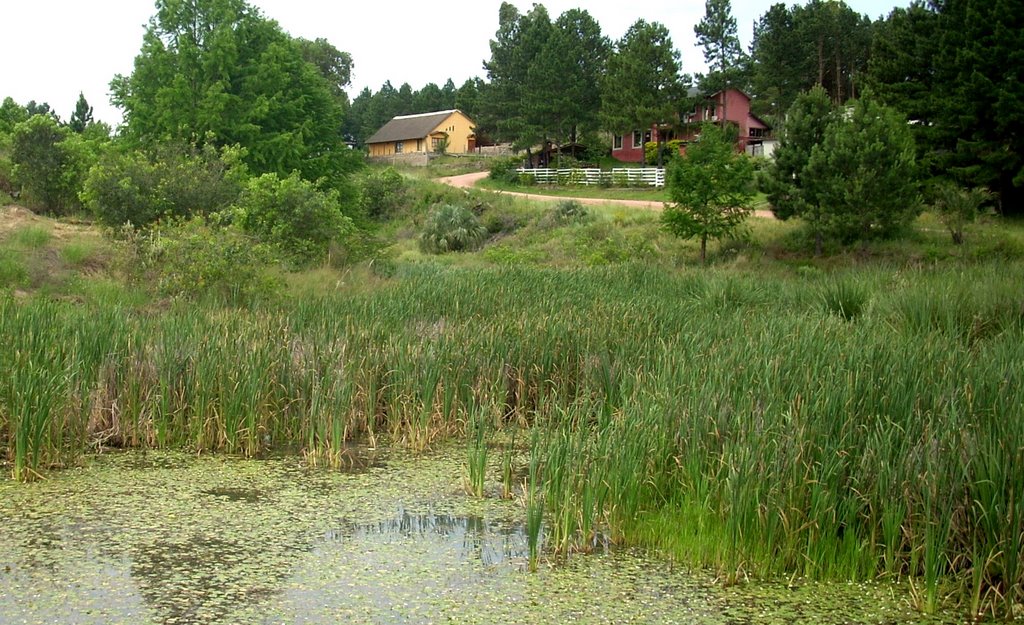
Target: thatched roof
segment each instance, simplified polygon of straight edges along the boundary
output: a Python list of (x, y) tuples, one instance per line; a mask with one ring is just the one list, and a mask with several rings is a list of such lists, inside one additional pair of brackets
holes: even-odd
[(426, 137), (443, 122), (454, 113), (460, 111), (452, 110), (434, 112), (415, 115), (396, 116), (365, 141), (368, 144), (421, 139)]

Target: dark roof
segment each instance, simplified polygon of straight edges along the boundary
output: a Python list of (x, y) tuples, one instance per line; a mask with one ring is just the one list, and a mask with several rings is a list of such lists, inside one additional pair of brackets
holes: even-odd
[(460, 112), (454, 109), (450, 110), (413, 115), (396, 116), (365, 141), (368, 144), (425, 138), (440, 124), (454, 113)]

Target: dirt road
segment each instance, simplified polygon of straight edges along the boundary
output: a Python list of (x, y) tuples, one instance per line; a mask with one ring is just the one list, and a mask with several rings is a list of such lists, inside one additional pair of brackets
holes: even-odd
[[(664, 202), (657, 201), (591, 198), (576, 198), (560, 196), (554, 196), (517, 192), (492, 190), (492, 192), (539, 201), (556, 202), (566, 200), (575, 200), (584, 205), (616, 205), (651, 210), (663, 210)], [(480, 180), (488, 176), (488, 172), (477, 172), (473, 173), (441, 178), (440, 182), (459, 188), (471, 188)], [(774, 219), (774, 215), (769, 210), (758, 210), (753, 212), (755, 217)]]

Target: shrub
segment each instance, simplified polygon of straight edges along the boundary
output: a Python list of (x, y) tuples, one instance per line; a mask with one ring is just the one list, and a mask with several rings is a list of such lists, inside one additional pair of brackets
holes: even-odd
[(556, 224), (561, 225), (565, 225), (575, 223), (585, 223), (593, 219), (587, 208), (582, 204), (575, 200), (565, 200), (559, 202), (553, 207), (549, 213), (549, 219)]
[[(680, 148), (685, 142), (681, 140), (671, 140), (665, 142), (662, 148), (662, 163), (668, 164), (671, 160), (680, 156)], [(658, 142), (648, 142), (644, 144), (645, 156), (645, 164), (650, 165), (658, 165)]]
[(988, 201), (992, 199), (992, 194), (985, 189), (980, 188), (964, 189), (949, 181), (938, 184), (933, 191), (934, 198), (933, 205), (938, 214), (940, 220), (947, 228), (955, 245), (962, 245), (964, 241), (964, 229), (966, 225), (975, 222), (982, 206)]
[(32, 206), (57, 215), (68, 213), (80, 208), (78, 197), (88, 166), (88, 153), (81, 138), (60, 125), (54, 118), (48, 115), (37, 115), (15, 126), (11, 144), (11, 158), (14, 181), (21, 185), (30, 197)]
[(113, 228), (129, 223), (137, 227), (148, 226), (161, 219), (189, 218), (194, 215), (210, 214), (224, 210), (237, 200), (246, 174), (241, 162), (242, 152), (236, 147), (218, 151), (210, 146), (198, 151), (176, 147), (164, 147), (150, 156), (136, 151), (107, 154), (90, 170), (81, 198), (102, 224)]
[(360, 200), (360, 206), (364, 214), (375, 219), (386, 219), (394, 216), (406, 201), (407, 185), (403, 176), (391, 166), (383, 171), (367, 176), (363, 182)]
[(192, 300), (211, 298), (233, 304), (244, 304), (273, 295), (282, 285), (270, 270), (277, 261), (271, 247), (255, 241), (235, 227), (224, 227), (208, 224), (199, 217), (189, 220), (160, 224), (147, 231), (127, 231), (127, 240), (131, 251), (129, 272), (141, 283), (147, 285), (159, 295)]
[(476, 216), (468, 209), (459, 205), (446, 204), (435, 209), (428, 215), (420, 241), (420, 247), (422, 251), (435, 254), (470, 250), (478, 248), (485, 239), (487, 231)]
[(494, 180), (511, 184), (515, 184), (519, 183), (519, 176), (516, 170), (522, 166), (523, 159), (517, 156), (510, 156), (512, 157), (498, 158), (493, 160), (490, 166), (489, 172), (489, 177)]
[(325, 192), (317, 190), (313, 184), (301, 179), (296, 172), (283, 180), (272, 172), (250, 180), (236, 205), (234, 215), (245, 231), (276, 247), (280, 255), (298, 266), (307, 266), (326, 257), (330, 244), (353, 230), (352, 221), (342, 213), (337, 192), (333, 190)]

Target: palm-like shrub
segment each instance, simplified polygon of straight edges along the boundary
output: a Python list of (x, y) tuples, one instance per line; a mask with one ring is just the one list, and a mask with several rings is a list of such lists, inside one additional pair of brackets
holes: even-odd
[(427, 218), (420, 241), (421, 250), (428, 253), (438, 254), (476, 249), (481, 245), (486, 235), (486, 229), (469, 209), (458, 205), (444, 204), (433, 210)]

